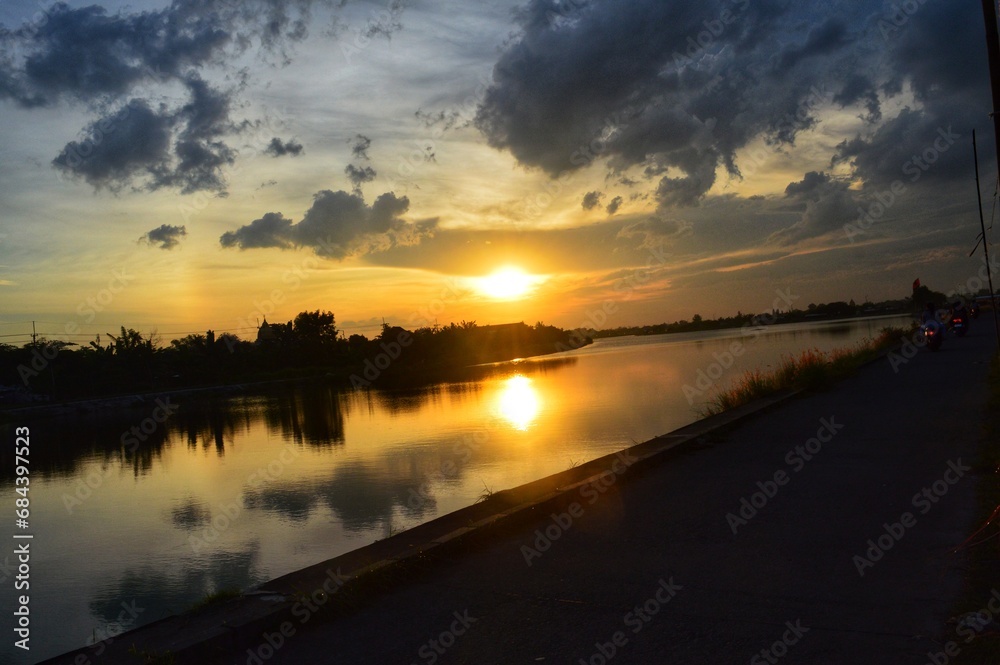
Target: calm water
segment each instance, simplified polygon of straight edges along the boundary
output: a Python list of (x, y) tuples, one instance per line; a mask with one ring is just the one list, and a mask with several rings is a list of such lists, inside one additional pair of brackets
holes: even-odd
[[(475, 502), (486, 488), (500, 491), (694, 422), (713, 389), (700, 398), (693, 393), (712, 379), (714, 387), (729, 385), (743, 370), (772, 365), (784, 356), (812, 348), (827, 350), (851, 345), (888, 325), (908, 322), (898, 318), (769, 327), (756, 337), (741, 337), (741, 331), (608, 339), (577, 351), (484, 370), (483, 379), (404, 392), (340, 391), (315, 387), (281, 388), (268, 393), (228, 398), (171, 398), (177, 412), (156, 424), (152, 405), (132, 410), (60, 419), (22, 420), (0, 426), (6, 450), (13, 448), (13, 426), (30, 426), (31, 437), (31, 657), (12, 647), (10, 628), (14, 558), (6, 546), (0, 556), (5, 640), (0, 645), (0, 662), (34, 662), (185, 609), (212, 592), (231, 587), (245, 588), (331, 557)], [(13, 460), (5, 449), (0, 503), (14, 508)], [(726, 370), (734, 342), (741, 353)]]

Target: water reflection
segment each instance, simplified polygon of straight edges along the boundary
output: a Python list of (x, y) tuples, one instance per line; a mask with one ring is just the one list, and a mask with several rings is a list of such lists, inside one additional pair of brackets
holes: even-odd
[[(237, 397), (207, 396), (172, 397), (165, 402), (177, 409), (164, 419), (156, 401), (139, 402), (129, 406), (96, 410), (65, 407), (62, 415), (19, 419), (17, 425), (30, 425), (33, 439), (60, 443), (56, 445), (37, 446), (32, 449), (32, 475), (77, 476), (82, 464), (97, 459), (130, 471), (135, 478), (149, 474), (173, 442), (184, 442), (191, 451), (206, 450), (221, 458), (234, 443), (256, 429), (262, 421), (269, 431), (284, 439), (320, 448), (344, 444), (344, 424), (343, 395), (329, 386), (303, 384), (266, 389), (259, 395)], [(0, 480), (12, 481), (14, 476), (13, 447), (0, 447)], [(14, 423), (0, 423), (0, 433), (12, 436)]]
[(540, 409), (540, 399), (537, 391), (532, 384), (532, 379), (519, 374), (506, 379), (497, 401), (497, 408), (501, 417), (519, 431), (526, 431), (535, 419)]
[(99, 589), (89, 602), (90, 612), (100, 625), (93, 633), (100, 637), (114, 635), (124, 630), (165, 617), (192, 606), (211, 594), (222, 590), (245, 589), (263, 581), (256, 569), (258, 543), (251, 543), (246, 550), (237, 552), (221, 552), (207, 558), (201, 565), (189, 567), (174, 574), (153, 566), (140, 566), (129, 568), (115, 581)]

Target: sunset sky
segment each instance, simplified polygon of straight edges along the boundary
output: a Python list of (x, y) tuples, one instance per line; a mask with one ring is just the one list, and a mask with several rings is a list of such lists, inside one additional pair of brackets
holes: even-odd
[(906, 297), (913, 279), (946, 293), (977, 278), (979, 258), (967, 258), (979, 234), (970, 132), (977, 129), (988, 217), (996, 175), (983, 21), (979, 2), (778, 1), (552, 0), (482, 3), (418, 0), (202, 0), (44, 3), (14, 0), (0, 4), (0, 335), (0, 342), (24, 343), (35, 319), (39, 333), (80, 343), (123, 325), (166, 338), (210, 328), (252, 337), (258, 319), (283, 322), (305, 309), (332, 310), (345, 333), (374, 334), (382, 321), (411, 328), (432, 323), (538, 321), (566, 327), (611, 327), (769, 310), (782, 293), (794, 295), (796, 307), (833, 300)]

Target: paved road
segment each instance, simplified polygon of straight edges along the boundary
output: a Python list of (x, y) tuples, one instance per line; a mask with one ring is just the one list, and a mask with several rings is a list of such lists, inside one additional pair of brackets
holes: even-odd
[(970, 468), (977, 448), (992, 339), (983, 324), (966, 339), (949, 339), (940, 353), (923, 351), (903, 365), (880, 361), (830, 391), (792, 401), (748, 421), (720, 438), (599, 493), (594, 487), (563, 508), (560, 527), (551, 516), (418, 574), (413, 580), (375, 598), (351, 616), (299, 625), (275, 652), (264, 642), (257, 660), (245, 651), (231, 662), (304, 663), (693, 663), (923, 664), (940, 648), (939, 635), (962, 585), (963, 555), (950, 552), (971, 530), (976, 478)]

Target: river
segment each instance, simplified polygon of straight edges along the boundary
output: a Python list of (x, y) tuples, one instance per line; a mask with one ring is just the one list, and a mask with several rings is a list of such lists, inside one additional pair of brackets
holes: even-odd
[[(34, 662), (186, 609), (214, 591), (248, 587), (351, 550), (475, 502), (482, 494), (519, 485), (696, 421), (713, 391), (738, 379), (744, 370), (769, 367), (802, 350), (846, 348), (890, 325), (906, 325), (908, 317), (769, 326), (749, 336), (741, 330), (603, 339), (576, 351), (484, 368), (481, 379), (406, 391), (340, 390), (315, 386), (278, 386), (237, 397), (178, 397), (137, 408), (59, 418), (22, 419), (0, 425), (5, 446), (14, 446), (16, 426), (30, 429), (30, 572), (31, 658), (12, 646), (10, 627), (18, 562), (10, 546), (0, 556), (5, 641), (0, 646), (0, 662)], [(13, 465), (5, 465), (0, 483), (0, 502), (13, 512), (16, 498)], [(12, 514), (8, 534), (16, 531)]]

